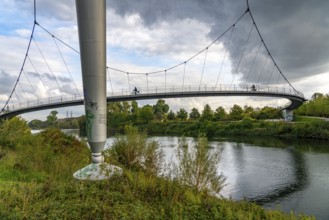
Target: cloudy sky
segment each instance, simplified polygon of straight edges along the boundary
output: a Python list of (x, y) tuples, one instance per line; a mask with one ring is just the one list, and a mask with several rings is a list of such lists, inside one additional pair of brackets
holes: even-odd
[[(205, 48), (234, 23), (247, 9), (246, 0), (168, 0), (164, 1), (146, 0), (133, 1), (125, 0), (107, 0), (107, 60), (108, 66), (130, 72), (139, 72), (144, 73), (164, 69), (183, 62)], [(328, 93), (329, 76), (329, 13), (329, 0), (249, 0), (250, 8), (257, 25), (272, 56), (283, 73), (296, 89), (303, 92), (307, 99), (315, 92)], [(185, 66), (187, 77), (183, 76), (184, 65), (167, 72), (167, 85), (181, 84), (184, 77), (185, 85), (191, 84), (198, 85), (199, 81), (209, 84), (217, 81), (218, 70), (222, 69), (219, 82), (225, 84), (245, 84), (257, 82), (261, 84), (274, 84), (273, 79), (278, 83), (280, 79), (279, 73), (275, 68), (273, 77), (257, 76), (259, 70), (266, 61), (267, 53), (261, 44), (249, 16), (245, 15), (240, 21), (233, 32), (229, 31), (210, 48), (199, 55)], [(78, 54), (54, 39), (36, 25), (35, 33), (20, 82), (16, 90), (21, 93), (20, 97), (13, 96), (13, 102), (24, 102), (29, 99), (55, 97), (61, 94), (73, 95), (81, 90), (81, 74)], [(32, 29), (34, 17), (32, 0), (2, 0), (0, 10), (0, 100), (1, 108), (7, 99), (20, 71), (25, 55)], [(78, 37), (76, 17), (75, 0), (37, 0), (37, 22), (60, 39), (78, 50)], [(201, 110), (206, 103), (210, 103), (213, 109), (221, 105), (228, 109), (234, 104), (261, 107), (265, 105), (277, 106), (285, 104), (286, 100), (266, 98), (232, 97), (207, 98), (169, 99), (165, 101), (175, 110), (182, 107), (188, 110), (195, 106)], [(120, 90), (135, 86), (145, 87), (147, 75), (129, 75), (129, 85), (127, 75), (114, 71), (110, 71), (111, 84), (108, 83), (108, 90)], [(147, 76), (149, 85), (158, 86), (163, 85), (164, 73)], [(74, 116), (82, 115), (83, 107), (59, 109), (61, 118), (72, 111)], [(51, 110), (42, 112), (25, 114), (22, 116), (28, 120), (35, 118), (44, 119)], [(200, 78), (205, 57), (207, 61), (204, 73)], [(153, 104), (155, 100), (140, 102), (140, 106), (148, 103)], [(271, 69), (271, 64), (267, 63), (267, 68)], [(247, 41), (249, 32), (251, 37)]]

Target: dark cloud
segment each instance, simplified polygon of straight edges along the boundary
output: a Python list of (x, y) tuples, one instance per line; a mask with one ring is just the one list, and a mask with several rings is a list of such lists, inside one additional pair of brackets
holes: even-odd
[[(329, 7), (329, 1), (325, 0), (317, 0), (313, 1), (305, 0), (249, 0), (251, 10), (261, 33), (272, 55), (283, 72), (291, 81), (300, 79), (305, 76), (309, 76), (326, 72), (329, 68), (329, 14), (326, 12)], [(170, 23), (182, 19), (193, 19), (208, 24), (211, 29), (208, 35), (209, 39), (213, 40), (235, 21), (247, 8), (246, 0), (239, 0), (235, 1), (229, 0), (168, 0), (164, 1), (154, 0), (140, 0), (136, 1), (126, 0), (107, 0), (107, 7), (115, 11), (115, 13), (123, 17), (132, 14), (139, 14), (142, 19), (145, 26), (149, 28), (156, 29), (159, 22), (165, 21)], [(37, 0), (37, 13), (39, 18), (53, 18), (66, 21), (75, 21), (76, 17), (74, 0), (60, 0), (56, 1), (42, 0)], [(240, 30), (241, 36), (232, 40), (233, 44), (229, 47), (230, 57), (232, 61), (233, 70), (238, 66), (240, 57), (250, 26), (250, 19), (247, 15), (241, 22)], [(240, 63), (238, 72), (244, 73), (243, 80), (247, 80), (250, 67), (259, 43), (256, 37), (249, 42), (249, 48), (244, 55), (243, 60), (249, 61)], [(266, 60), (267, 52), (261, 49), (255, 61), (255, 66), (261, 66)], [(31, 10), (33, 1), (16, 0), (19, 7), (26, 8), (23, 10)], [(173, 48), (182, 41), (183, 37), (174, 39), (170, 43)], [(226, 35), (222, 40), (224, 42), (228, 39)], [(251, 79), (257, 77), (252, 75)]]
[(274, 1), (268, 0), (256, 0), (251, 2), (250, 6), (255, 19), (273, 56), (274, 56), (278, 64), (283, 70), (289, 74), (289, 78), (296, 79), (307, 75), (310, 76), (328, 71), (329, 67), (329, 27), (329, 17), (327, 11), (329, 7), (329, 1), (325, 0), (310, 1), (306, 0), (290, 1), (278, 0)]
[(65, 93), (69, 95), (72, 95), (73, 96), (77, 94), (77, 90), (70, 84), (65, 84), (61, 86), (61, 90)]
[[(57, 19), (63, 21), (69, 21), (76, 20), (76, 16), (75, 1), (73, 0), (58, 0), (54, 1), (46, 0), (37, 0), (36, 2), (37, 20), (42, 23), (41, 21), (44, 21), (44, 18), (50, 18)], [(32, 15), (34, 8), (34, 1), (18, 0), (14, 0), (12, 1), (16, 3), (16, 7), (21, 9), (24, 12), (30, 12)]]
[(29, 75), (36, 78), (39, 77), (39, 74), (35, 72), (27, 72), (27, 75)]
[[(306, 0), (295, 0), (291, 1), (281, 0), (250, 0), (250, 7), (257, 24), (272, 55), (287, 78), (293, 81), (308, 76), (322, 73), (328, 70), (329, 66), (329, 17), (327, 11), (329, 7), (329, 1), (325, 0), (310, 1)], [(107, 2), (108, 7), (114, 9), (116, 13), (122, 16), (136, 13), (140, 15), (143, 20), (144, 24), (150, 28), (156, 28), (156, 24), (162, 21), (166, 21), (170, 22), (179, 19), (194, 19), (209, 24), (211, 28), (208, 38), (214, 39), (235, 21), (247, 8), (246, 1), (190, 0), (184, 0), (180, 1), (170, 0), (165, 1), (145, 0), (134, 1), (124, 0), (116, 1), (112, 0)], [(242, 25), (240, 28), (241, 37), (236, 38), (231, 42), (235, 43), (229, 47), (230, 57), (233, 62), (233, 70), (239, 63), (241, 51), (250, 29), (250, 19), (248, 17), (241, 21)], [(249, 42), (249, 47), (243, 58), (249, 61), (249, 63), (240, 63), (239, 72), (243, 72), (245, 81), (259, 44), (259, 40), (256, 37)], [(267, 52), (261, 49), (254, 66), (261, 66), (266, 60)], [(270, 63), (269, 65), (267, 71), (271, 71)], [(260, 80), (264, 83), (268, 80)]]
[(62, 76), (58, 76), (56, 77), (52, 74), (48, 73), (44, 73), (40, 74), (35, 72), (27, 72), (27, 74), (31, 76), (36, 78), (40, 78), (41, 75), (41, 78), (45, 78), (51, 81), (57, 81), (55, 80), (65, 83), (73, 81), (70, 78)]
[(16, 80), (16, 77), (12, 76), (8, 73), (3, 70), (1, 70), (0, 75), (0, 83), (1, 81), (0, 92), (1, 94), (5, 94), (9, 95), (12, 90)]

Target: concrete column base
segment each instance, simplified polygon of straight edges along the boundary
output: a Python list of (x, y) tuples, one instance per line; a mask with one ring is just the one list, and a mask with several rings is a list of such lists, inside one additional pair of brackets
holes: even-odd
[(285, 121), (289, 122), (293, 121), (293, 110), (284, 109), (282, 112), (283, 117)]
[(100, 180), (109, 179), (112, 175), (117, 174), (121, 174), (122, 172), (122, 168), (112, 165), (105, 163), (93, 163), (89, 165), (74, 173), (73, 176), (75, 178), (81, 180)]

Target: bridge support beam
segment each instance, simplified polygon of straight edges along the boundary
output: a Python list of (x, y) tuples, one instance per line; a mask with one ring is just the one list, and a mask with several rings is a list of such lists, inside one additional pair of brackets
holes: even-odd
[(85, 111), (86, 117), (86, 125), (88, 142), (91, 149), (92, 155), (91, 164), (84, 168), (74, 173), (74, 177), (78, 179), (100, 180), (110, 177), (113, 172), (121, 172), (120, 168), (108, 164), (104, 164), (104, 159), (102, 154), (107, 138), (107, 111), (106, 88), (106, 0), (76, 0), (77, 15), (79, 36), (81, 64), (83, 81)]
[(288, 122), (293, 121), (293, 110), (284, 109), (283, 111), (282, 109), (282, 113), (284, 120)]

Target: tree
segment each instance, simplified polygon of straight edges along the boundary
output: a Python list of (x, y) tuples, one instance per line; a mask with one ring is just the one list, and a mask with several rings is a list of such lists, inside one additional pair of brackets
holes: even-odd
[(230, 112), (230, 118), (234, 120), (241, 120), (243, 117), (243, 110), (240, 106), (235, 104), (231, 109)]
[(153, 105), (153, 112), (155, 116), (158, 120), (162, 120), (164, 115), (165, 114), (169, 111), (169, 107), (165, 102), (165, 100), (160, 99), (160, 101), (159, 99), (155, 105)]
[(26, 139), (25, 138), (31, 134), (31, 130), (28, 126), (26, 121), (20, 117), (13, 117), (13, 118), (3, 121), (3, 122), (0, 126), (0, 146), (14, 148), (18, 142), (22, 141), (22, 143), (25, 143)]
[(45, 127), (45, 123), (43, 121), (36, 119), (32, 120), (28, 123), (28, 124), (31, 129), (41, 129)]
[(124, 102), (114, 102), (108, 103), (107, 108), (110, 113), (122, 113), (126, 114), (126, 115), (130, 113), (131, 109), (131, 108), (130, 104), (126, 101), (122, 101)]
[(193, 108), (192, 108), (190, 113), (189, 116), (190, 119), (199, 119), (200, 118), (200, 114), (198, 110), (199, 109)]
[(176, 116), (175, 114), (171, 109), (167, 116), (167, 119), (170, 120), (175, 120)]
[(148, 105), (143, 106), (140, 110), (140, 120), (145, 123), (147, 123), (152, 120), (154, 119), (153, 109), (152, 106)]
[(183, 121), (187, 119), (188, 115), (187, 111), (183, 108), (179, 108), (181, 109), (177, 112), (176, 117), (181, 120)]
[(281, 115), (279, 109), (274, 108), (272, 107), (266, 106), (262, 108), (259, 113), (258, 118), (259, 119), (274, 119), (281, 118)]
[(204, 107), (204, 108), (202, 112), (200, 120), (201, 119), (203, 121), (207, 120), (210, 121), (213, 119), (213, 115), (214, 115), (213, 111), (209, 105), (210, 104), (206, 104)]
[(55, 126), (55, 125), (57, 121), (57, 116), (58, 112), (54, 110), (52, 111), (51, 111), (49, 115), (47, 117), (47, 125), (51, 126)]
[(321, 93), (317, 92), (313, 94), (311, 99), (313, 100), (320, 99), (321, 99), (325, 96)]
[(220, 107), (217, 108), (214, 114), (214, 118), (216, 121), (220, 121), (225, 119), (227, 114), (224, 108), (220, 106)]
[(247, 116), (251, 116), (254, 111), (254, 108), (251, 106), (249, 106), (245, 105), (244, 108), (244, 115)]
[(134, 99), (131, 103), (131, 113), (138, 113), (139, 110), (138, 105), (138, 104)]

